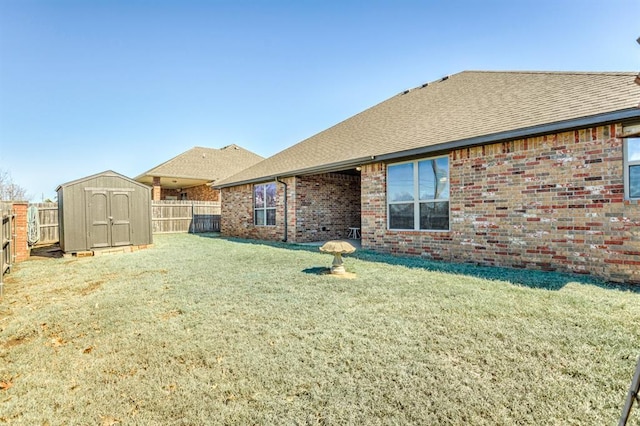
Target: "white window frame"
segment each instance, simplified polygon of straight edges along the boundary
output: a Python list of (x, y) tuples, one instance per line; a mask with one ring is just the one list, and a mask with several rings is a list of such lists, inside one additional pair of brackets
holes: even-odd
[(629, 160), (628, 144), (630, 140), (638, 140), (640, 143), (640, 137), (635, 137), (631, 138), (625, 138), (623, 141), (623, 166), (624, 188), (624, 195), (625, 199), (630, 200), (639, 200), (640, 197), (630, 197), (630, 175), (629, 171), (631, 166), (640, 166), (640, 160), (636, 160), (632, 161)]
[[(437, 232), (451, 232), (451, 227), (450, 178), (450, 160), (448, 155), (442, 155), (440, 156), (430, 157), (407, 161), (387, 164), (386, 171), (386, 194), (387, 230), (396, 231), (402, 231)], [(449, 197), (430, 200), (420, 200), (419, 163), (425, 161), (430, 161), (439, 159), (441, 158), (447, 158), (447, 174), (446, 178), (449, 183)], [(413, 190), (414, 192), (412, 201), (390, 201), (389, 186), (389, 167), (391, 167), (409, 163), (413, 163)], [(447, 202), (448, 212), (448, 229), (420, 229), (420, 205), (423, 203), (436, 203), (439, 202)], [(391, 220), (390, 205), (409, 204), (413, 202), (414, 214), (414, 225), (413, 229), (397, 228), (391, 228)]]
[[(275, 193), (276, 198), (277, 196), (277, 188), (275, 182), (266, 182), (259, 184), (255, 184), (252, 189), (253, 209), (253, 225), (258, 226), (271, 227), (276, 226), (276, 213), (277, 203), (272, 207), (267, 207), (267, 195), (266, 190), (268, 185), (274, 185)], [(255, 194), (258, 187), (262, 187), (263, 194), (264, 206), (262, 207), (257, 207)], [(273, 210), (274, 214), (274, 224), (271, 225), (267, 224), (267, 210)], [(258, 215), (255, 213), (258, 211), (263, 211), (264, 216), (264, 224), (258, 224), (257, 219)]]

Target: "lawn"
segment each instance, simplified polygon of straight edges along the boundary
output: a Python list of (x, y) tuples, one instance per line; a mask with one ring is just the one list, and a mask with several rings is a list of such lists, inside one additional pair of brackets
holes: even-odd
[[(474, 425), (526, 424), (611, 425), (618, 421), (640, 349), (640, 292), (625, 288), (614, 288), (558, 274), (451, 265), (359, 252), (345, 257), (345, 266), (357, 278), (341, 279), (319, 273), (333, 259), (316, 248), (225, 239), (204, 235), (155, 235), (155, 247), (146, 250), (88, 258), (33, 259), (21, 264), (5, 279), (5, 293), (0, 302), (0, 424), (134, 424), (138, 425), (255, 424), (403, 424)], [(628, 424), (640, 424), (640, 409), (636, 407)]]

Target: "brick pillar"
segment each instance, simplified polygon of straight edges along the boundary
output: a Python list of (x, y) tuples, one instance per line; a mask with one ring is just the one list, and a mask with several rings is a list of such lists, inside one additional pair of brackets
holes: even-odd
[(12, 207), (15, 214), (14, 222), (15, 236), (14, 242), (15, 252), (15, 263), (20, 262), (29, 258), (29, 250), (27, 240), (28, 235), (27, 220), (28, 202), (13, 202)]
[(152, 199), (153, 201), (157, 201), (161, 200), (161, 190), (160, 177), (153, 177), (153, 182)]

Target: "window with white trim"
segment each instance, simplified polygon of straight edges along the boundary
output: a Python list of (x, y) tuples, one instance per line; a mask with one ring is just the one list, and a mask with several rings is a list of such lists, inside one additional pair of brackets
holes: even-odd
[(447, 156), (387, 165), (387, 195), (388, 229), (395, 230), (449, 230), (449, 161)]
[(640, 138), (628, 138), (624, 140), (624, 183), (625, 199), (640, 199)]
[(276, 183), (268, 183), (265, 184), (254, 185), (254, 224), (258, 226), (276, 226)]

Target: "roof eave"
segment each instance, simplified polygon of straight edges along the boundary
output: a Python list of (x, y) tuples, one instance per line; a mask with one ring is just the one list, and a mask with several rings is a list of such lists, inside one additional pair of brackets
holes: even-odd
[(291, 176), (315, 174), (332, 172), (375, 162), (381, 162), (422, 155), (462, 148), (509, 140), (513, 140), (544, 135), (561, 131), (568, 131), (598, 125), (603, 125), (640, 119), (640, 108), (632, 108), (621, 110), (568, 120), (480, 136), (448, 142), (402, 151), (379, 155), (375, 155), (302, 169), (294, 170), (245, 180), (225, 182), (212, 186), (218, 189), (269, 181), (279, 178)]
[(375, 156), (367, 156), (323, 165), (283, 172), (276, 174), (272, 174), (255, 178), (238, 181), (222, 182), (219, 184), (214, 184), (213, 187), (219, 189), (248, 184), (272, 181), (279, 178), (304, 175), (309, 175), (334, 172), (357, 167), (372, 162), (375, 158)]
[(142, 174), (133, 179), (136, 180), (141, 179), (147, 177), (157, 177), (169, 179), (183, 179), (198, 180), (210, 182), (215, 180), (218, 178), (204, 177), (198, 177), (181, 175), (173, 174), (152, 174), (146, 173), (148, 174)]
[(437, 144), (419, 148), (375, 156), (376, 161), (385, 161), (450, 150), (499, 142), (504, 141), (521, 139), (527, 137), (534, 137), (562, 131), (569, 131), (599, 125), (630, 121), (636, 119), (640, 119), (640, 108), (633, 108), (622, 110), (569, 120), (513, 130)]

